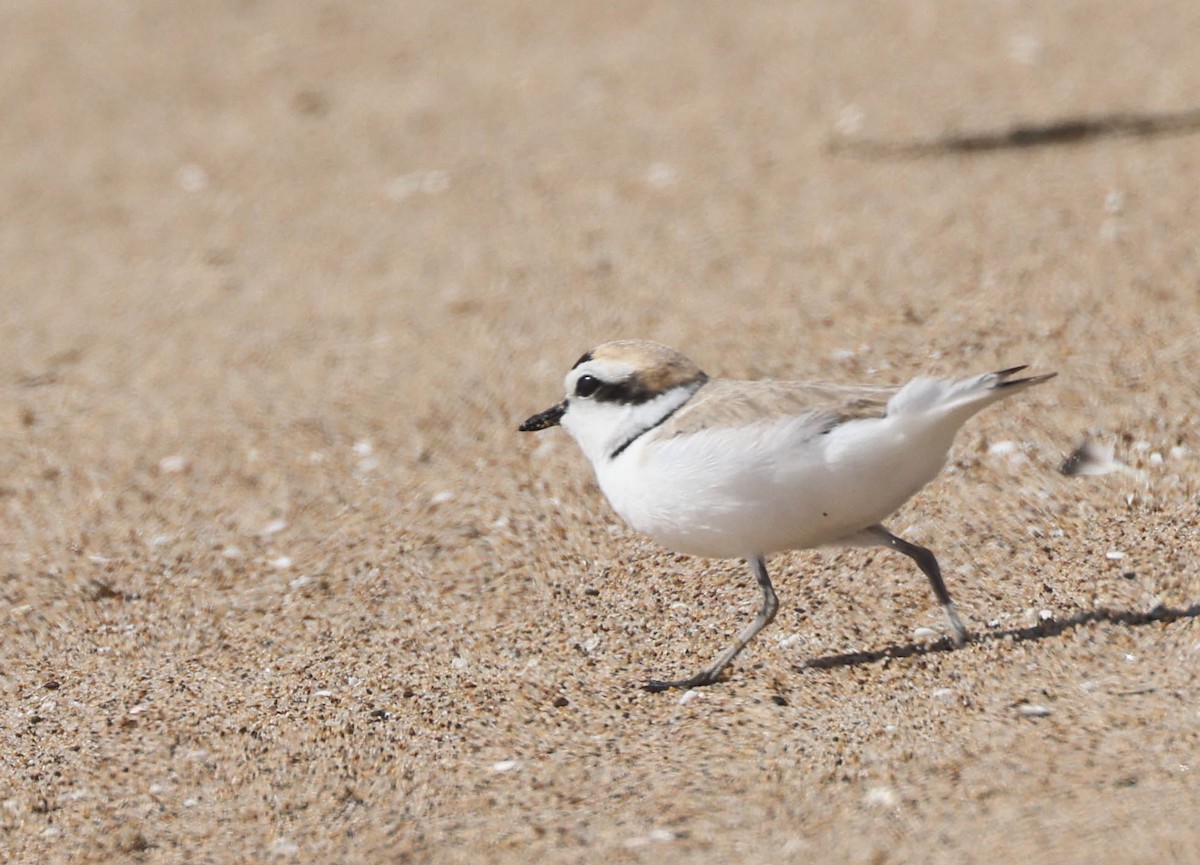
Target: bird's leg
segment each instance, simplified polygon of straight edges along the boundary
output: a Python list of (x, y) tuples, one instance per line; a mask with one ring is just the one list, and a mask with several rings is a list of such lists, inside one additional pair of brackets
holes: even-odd
[(906, 541), (893, 534), (882, 525), (878, 524), (867, 529), (866, 533), (882, 545), (890, 547), (910, 557), (927, 576), (937, 598), (944, 610), (952, 630), (955, 645), (961, 647), (967, 642), (968, 634), (957, 613), (953, 602), (945, 586), (937, 560), (930, 550)]
[(707, 667), (689, 679), (673, 681), (650, 680), (644, 687), (647, 691), (658, 692), (673, 688), (686, 689), (710, 685), (717, 681), (722, 671), (754, 637), (775, 618), (779, 604), (767, 572), (763, 556), (759, 555), (747, 560), (763, 593), (762, 605), (755, 618), (738, 636), (735, 642), (723, 652)]

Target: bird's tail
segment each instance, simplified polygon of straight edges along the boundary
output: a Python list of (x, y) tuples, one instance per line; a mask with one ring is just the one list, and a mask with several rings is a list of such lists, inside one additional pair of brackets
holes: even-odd
[(1018, 378), (1013, 377), (1028, 367), (1022, 365), (967, 379), (955, 380), (924, 378), (915, 379), (903, 387), (889, 401), (886, 414), (898, 416), (909, 414), (958, 415), (963, 420), (1002, 398), (1055, 377), (1057, 372)]

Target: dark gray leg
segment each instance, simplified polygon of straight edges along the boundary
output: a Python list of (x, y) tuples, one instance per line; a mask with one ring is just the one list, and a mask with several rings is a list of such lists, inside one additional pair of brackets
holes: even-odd
[(865, 534), (875, 539), (878, 544), (890, 547), (913, 559), (928, 578), (936, 597), (943, 607), (952, 630), (954, 644), (960, 647), (965, 644), (968, 638), (968, 633), (958, 616), (953, 602), (945, 586), (936, 558), (930, 550), (908, 542), (893, 534), (881, 524), (873, 526), (866, 530)]
[(673, 688), (686, 689), (709, 685), (716, 682), (724, 668), (729, 664), (754, 636), (774, 620), (778, 609), (778, 601), (767, 572), (763, 556), (759, 555), (747, 561), (751, 568), (763, 593), (763, 604), (755, 618), (738, 636), (736, 642), (715, 659), (711, 665), (689, 679), (673, 681), (650, 680), (644, 687), (647, 691), (658, 692)]

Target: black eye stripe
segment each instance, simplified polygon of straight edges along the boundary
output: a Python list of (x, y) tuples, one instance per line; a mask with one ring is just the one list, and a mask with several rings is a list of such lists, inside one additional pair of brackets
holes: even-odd
[(658, 395), (650, 390), (635, 376), (625, 380), (617, 382), (605, 382), (601, 381), (593, 393), (592, 398), (598, 401), (622, 404), (633, 404), (644, 403)]
[[(634, 374), (623, 380), (612, 382), (608, 382), (590, 374), (584, 374), (577, 379), (573, 396), (592, 399), (596, 401), (628, 405), (646, 403), (660, 396), (666, 391), (661, 387), (650, 387), (641, 376)], [(694, 382), (701, 386), (709, 378), (701, 371), (691, 382), (681, 382), (673, 387)]]

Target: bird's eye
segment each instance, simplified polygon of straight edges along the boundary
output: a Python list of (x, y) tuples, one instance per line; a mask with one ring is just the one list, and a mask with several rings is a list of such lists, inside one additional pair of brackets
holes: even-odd
[(583, 375), (577, 381), (575, 391), (576, 396), (584, 398), (591, 397), (601, 386), (601, 381), (592, 375)]

